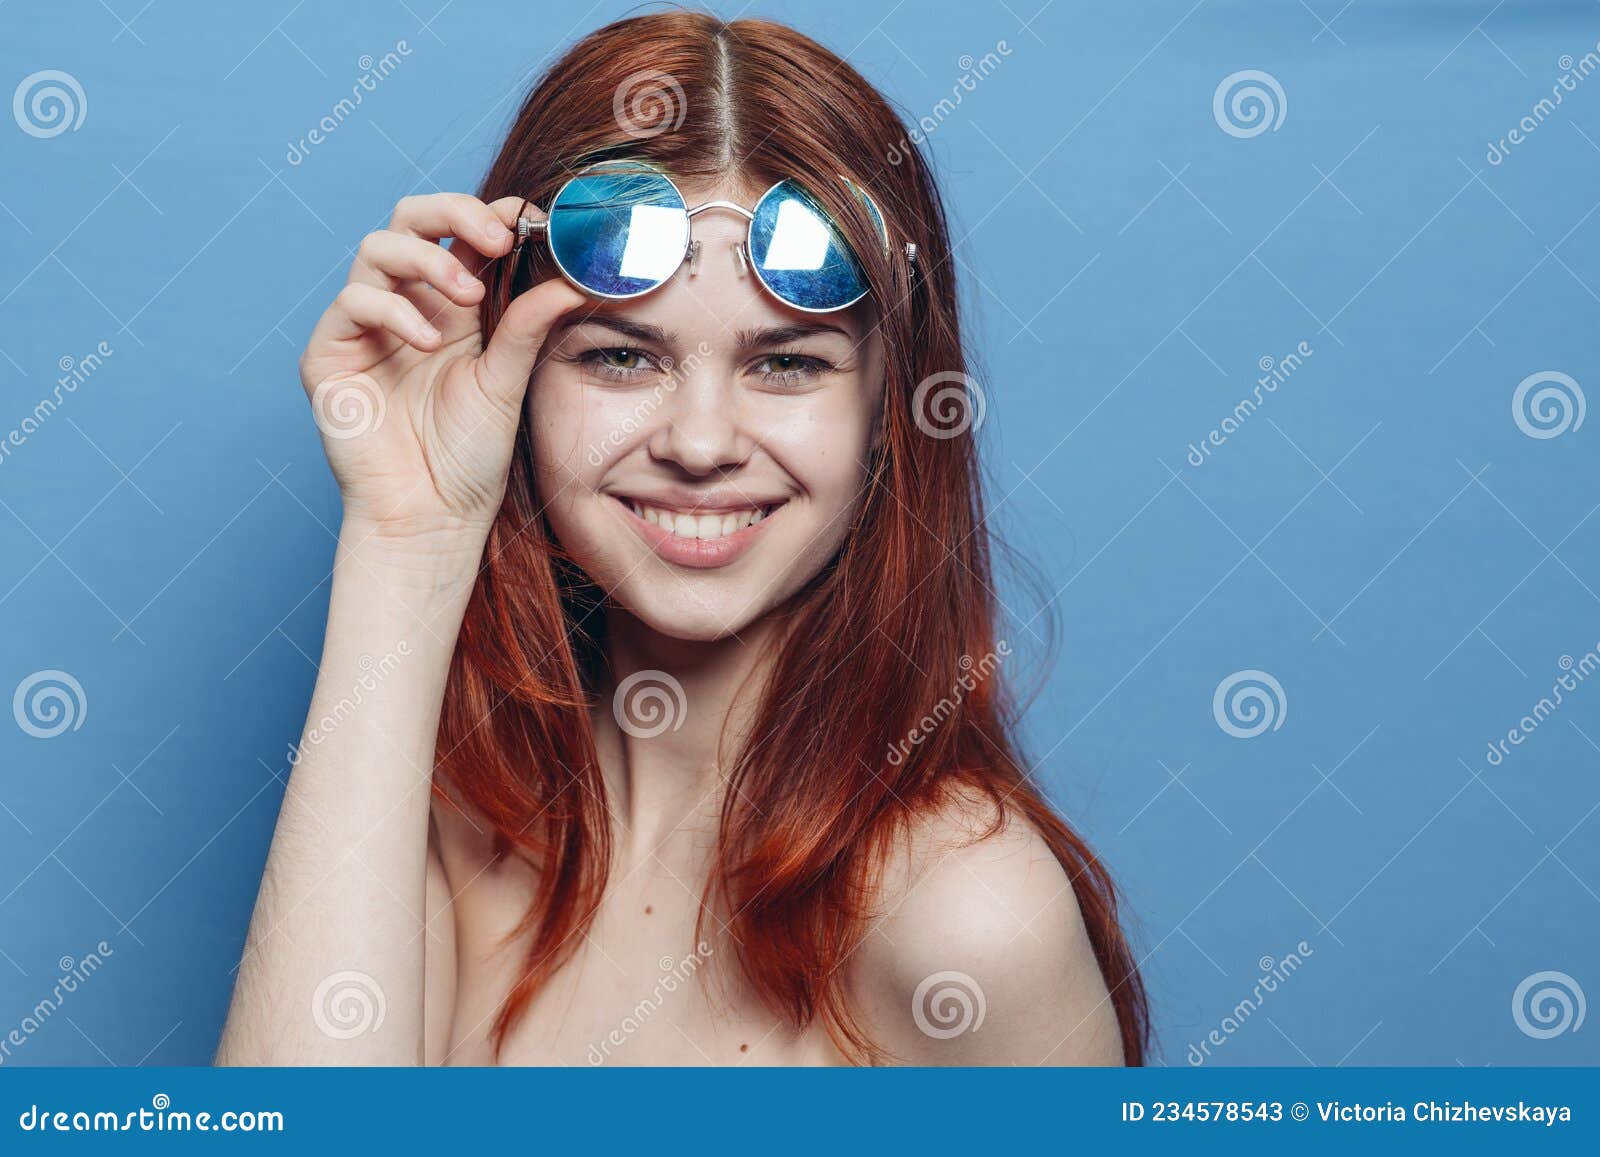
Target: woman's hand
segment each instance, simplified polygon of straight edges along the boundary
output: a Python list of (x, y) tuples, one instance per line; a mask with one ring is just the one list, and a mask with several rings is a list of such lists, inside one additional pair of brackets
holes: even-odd
[(388, 227), (364, 238), (346, 284), (318, 323), (300, 361), (301, 377), (344, 501), (345, 521), (365, 534), (429, 545), (445, 537), (480, 547), (503, 498), (523, 397), (540, 348), (553, 322), (586, 299), (562, 281), (550, 281), (514, 299), (485, 349), (478, 312), (486, 290), (478, 276), (492, 259), (509, 255), (520, 198), (508, 197), (489, 205), (468, 194), (443, 193), (402, 199)]

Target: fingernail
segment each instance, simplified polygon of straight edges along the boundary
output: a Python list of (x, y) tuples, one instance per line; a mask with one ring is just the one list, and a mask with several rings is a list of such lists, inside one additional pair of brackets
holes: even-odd
[(455, 281), (458, 287), (465, 289), (469, 289), (479, 284), (478, 279), (462, 269), (455, 274)]
[(439, 330), (429, 324), (424, 323), (417, 331), (418, 338), (425, 342), (433, 342), (439, 340), (442, 336)]
[(501, 223), (496, 221), (489, 224), (486, 228), (486, 235), (492, 242), (503, 243), (510, 238), (511, 232)]

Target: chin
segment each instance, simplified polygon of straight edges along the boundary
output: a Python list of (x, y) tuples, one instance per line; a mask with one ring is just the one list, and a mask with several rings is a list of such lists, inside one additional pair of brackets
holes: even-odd
[(760, 615), (733, 601), (725, 608), (710, 599), (701, 602), (681, 591), (675, 595), (653, 592), (630, 598), (632, 592), (613, 595), (614, 600), (620, 608), (651, 631), (666, 638), (693, 643), (712, 643), (738, 636)]

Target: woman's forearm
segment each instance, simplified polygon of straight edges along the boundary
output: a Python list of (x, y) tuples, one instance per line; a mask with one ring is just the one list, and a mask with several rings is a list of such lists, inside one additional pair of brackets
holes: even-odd
[(401, 543), (347, 524), (341, 532), (322, 658), (305, 730), (291, 758), (293, 763), (216, 1061), (220, 1064), (418, 1064), (422, 1061), (425, 872), (431, 779), (441, 701), (455, 641), (480, 560), (481, 544), (452, 538), (427, 544)]

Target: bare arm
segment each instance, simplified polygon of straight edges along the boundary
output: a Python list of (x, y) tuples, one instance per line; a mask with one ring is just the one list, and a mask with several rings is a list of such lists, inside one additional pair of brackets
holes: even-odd
[[(510, 248), (509, 225), (521, 201), (512, 197), (488, 207), (469, 196), (445, 194), (402, 201), (391, 226), (364, 241), (347, 285), (315, 330), (300, 367), (344, 504), (324, 648), (313, 698), (277, 825), (216, 1061), (220, 1064), (416, 1065), (424, 1062), (425, 1024), (432, 1054), (443, 1018), (425, 1006), (426, 915), (440, 879), (429, 842), (430, 793), (438, 722), (451, 656), (491, 523), (501, 502), (526, 384), (549, 325), (583, 299), (562, 283), (548, 283), (516, 299), (485, 350), (475, 309), (485, 289), (473, 274)], [(448, 251), (435, 242), (446, 235), (459, 239)]]
[(323, 656), (297, 763), (291, 773), (247, 940), (217, 1063), (417, 1064), (422, 1062), (424, 910), (431, 766), (445, 675), (477, 561), (475, 555), (406, 570), (384, 555), (387, 544), (351, 540), (349, 529), (341, 536)]

